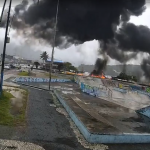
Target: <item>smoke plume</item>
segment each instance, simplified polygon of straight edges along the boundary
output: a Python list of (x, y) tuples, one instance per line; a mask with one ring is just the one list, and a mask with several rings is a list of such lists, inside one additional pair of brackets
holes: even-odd
[[(135, 15), (137, 16), (141, 14), (144, 10), (145, 0), (127, 0), (129, 1), (122, 0), (118, 0), (114, 1), (108, 0), (104, 1), (98, 0), (86, 0), (78, 1), (64, 0), (60, 1), (59, 5), (58, 24), (57, 28), (58, 32), (57, 33), (59, 38), (64, 36), (71, 42), (77, 41), (82, 42), (89, 41), (95, 39), (102, 40), (106, 42), (110, 39), (114, 38), (114, 30), (116, 26), (120, 23), (120, 15), (122, 16), (122, 20), (125, 21), (129, 20), (129, 14)], [(21, 4), (20, 4), (15, 7), (15, 22), (19, 22), (14, 24), (13, 23), (13, 27), (22, 30), (26, 29), (28, 25), (32, 31), (30, 34), (36, 38), (41, 38), (49, 42), (53, 37), (55, 19), (57, 3), (57, 0), (41, 0), (39, 4), (34, 3), (27, 8), (28, 2), (27, 0), (23, 0)], [(63, 41), (60, 40), (59, 44)], [(26, 24), (26, 26), (22, 24)]]
[(145, 77), (148, 79), (150, 79), (150, 55), (147, 59), (143, 59), (141, 66), (142, 70), (143, 69)]
[(104, 59), (98, 58), (95, 63), (94, 70), (90, 73), (96, 75), (101, 75), (102, 74), (104, 69), (105, 69), (107, 62), (107, 57), (104, 56)]
[[(80, 1), (66, 0), (60, 1), (59, 6), (58, 20), (56, 42), (56, 47), (61, 45), (66, 46), (65, 41), (69, 45), (68, 43), (81, 43), (95, 39), (101, 41), (103, 41), (104, 45), (102, 52), (106, 54), (120, 62), (125, 63), (132, 58), (136, 58), (137, 53), (141, 51), (144, 52), (150, 53), (150, 41), (149, 43), (150, 35), (150, 31), (148, 27), (142, 26), (137, 26), (131, 23), (128, 23), (131, 15), (137, 16), (141, 15), (145, 8), (145, 0), (104, 0), (84, 0)], [(27, 8), (28, 2), (27, 0), (23, 0), (23, 2), (15, 7), (15, 14), (14, 20), (12, 23), (12, 27), (18, 30), (18, 33), (26, 37), (31, 38), (39, 39), (45, 41), (46, 43), (53, 44), (54, 29), (57, 4), (57, 0), (41, 0), (38, 4), (34, 3)], [(117, 25), (120, 25), (120, 29), (117, 31)], [(127, 53), (131, 51), (133, 53)]]

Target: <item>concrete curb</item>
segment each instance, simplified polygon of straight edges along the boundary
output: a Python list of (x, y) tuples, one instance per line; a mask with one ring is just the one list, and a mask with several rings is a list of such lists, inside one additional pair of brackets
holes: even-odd
[(43, 90), (48, 91), (52, 91), (52, 88), (51, 90), (42, 88), (40, 87), (35, 86), (23, 83), (19, 82), (15, 82), (14, 80), (14, 83), (21, 85), (27, 86), (33, 88)]
[[(17, 77), (13, 80), (16, 82), (26, 82), (41, 83), (49, 83), (49, 78), (42, 78), (27, 76), (20, 76), (22, 77)], [(58, 79), (60, 78), (53, 79), (52, 77), (51, 82), (58, 82), (62, 83), (67, 82), (71, 82), (71, 80), (69, 79)]]
[(61, 95), (58, 94), (56, 90), (53, 91), (56, 96), (60, 102), (66, 110), (71, 118), (78, 128), (83, 135), (86, 140), (90, 143), (149, 143), (150, 141), (150, 134), (139, 134), (131, 133), (115, 134), (104, 134), (90, 133), (89, 131), (82, 122), (71, 109), (66, 103), (61, 96)]
[(149, 118), (150, 118), (150, 106), (146, 106), (148, 107), (145, 107), (136, 111), (136, 112)]

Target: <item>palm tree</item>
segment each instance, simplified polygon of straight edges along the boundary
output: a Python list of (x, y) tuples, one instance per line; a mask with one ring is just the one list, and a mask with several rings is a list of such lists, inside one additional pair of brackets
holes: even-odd
[(43, 60), (43, 64), (44, 62), (45, 60), (45, 63), (48, 58), (49, 57), (46, 51), (45, 51), (41, 54), (40, 58)]

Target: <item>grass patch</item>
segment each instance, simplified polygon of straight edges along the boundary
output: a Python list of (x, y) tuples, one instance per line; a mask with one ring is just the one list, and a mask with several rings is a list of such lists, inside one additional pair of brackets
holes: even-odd
[(0, 97), (0, 124), (2, 125), (15, 126), (20, 125), (24, 125), (25, 121), (26, 108), (28, 96), (28, 92), (26, 91), (22, 91), (23, 97), (23, 106), (19, 108), (18, 113), (14, 115), (10, 111), (14, 109), (14, 107), (11, 103), (11, 98), (14, 98), (14, 96), (6, 90), (5, 89)]
[(19, 72), (18, 75), (21, 76), (29, 76), (29, 73), (25, 71), (21, 72)]
[(10, 113), (11, 106), (11, 102), (10, 99), (13, 98), (13, 95), (8, 92), (4, 91), (3, 91), (1, 96), (0, 97), (0, 124), (5, 125), (13, 125), (14, 119), (12, 115)]

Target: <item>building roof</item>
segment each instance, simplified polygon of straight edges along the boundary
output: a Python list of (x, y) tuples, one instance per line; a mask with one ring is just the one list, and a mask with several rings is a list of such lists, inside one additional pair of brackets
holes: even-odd
[[(61, 60), (53, 60), (54, 63), (65, 63)], [(47, 59), (47, 62), (51, 62), (51, 59)]]

